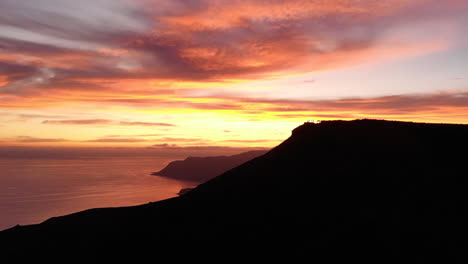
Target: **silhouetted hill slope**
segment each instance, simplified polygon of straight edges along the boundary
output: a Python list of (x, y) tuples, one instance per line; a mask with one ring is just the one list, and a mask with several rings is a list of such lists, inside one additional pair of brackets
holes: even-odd
[(291, 137), (266, 154), (228, 171), (179, 197), (159, 202), (124, 208), (93, 209), (62, 217), (53, 218), (39, 225), (19, 227), (0, 232), (0, 242), (5, 256), (23, 256), (23, 252), (37, 252), (50, 256), (58, 252), (72, 256), (103, 256), (107, 259), (119, 259), (122, 254), (134, 256), (149, 256), (155, 259), (162, 256), (219, 257), (220, 262), (233, 257), (244, 258), (252, 255), (265, 259), (305, 257), (307, 261), (320, 263), (342, 261), (370, 261), (374, 263), (390, 262), (394, 263), (405, 262), (418, 263), (438, 260), (450, 263), (465, 261), (468, 242), (468, 185), (466, 167), (466, 152), (468, 148), (468, 125), (427, 124), (370, 120), (351, 121), (331, 121), (318, 124), (305, 124), (295, 129)]
[(184, 160), (179, 160), (171, 162), (164, 168), (160, 171), (152, 173), (154, 175), (167, 177), (181, 180), (203, 182), (215, 177), (226, 171), (242, 164), (250, 160), (266, 153), (268, 151), (261, 150), (256, 151), (250, 151), (230, 156), (195, 157), (189, 157)]

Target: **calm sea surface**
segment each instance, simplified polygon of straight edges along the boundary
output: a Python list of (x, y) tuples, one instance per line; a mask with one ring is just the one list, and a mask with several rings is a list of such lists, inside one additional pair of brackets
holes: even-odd
[(180, 188), (192, 187), (194, 183), (188, 183), (149, 175), (153, 171), (158, 171), (173, 159), (165, 159), (150, 157), (140, 157), (122, 158), (67, 159), (0, 159), (0, 231), (18, 224), (30, 224), (39, 223), (51, 217), (63, 215), (86, 209), (100, 207), (112, 207), (136, 205), (164, 199), (176, 196)]

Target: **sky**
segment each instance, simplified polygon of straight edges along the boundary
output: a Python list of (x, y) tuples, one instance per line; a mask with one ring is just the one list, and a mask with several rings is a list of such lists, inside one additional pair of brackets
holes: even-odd
[(289, 136), (292, 129), (308, 120), (321, 120), (369, 118), (442, 123), (468, 123), (468, 0), (156, 0), (0, 0), (0, 146), (89, 146), (132, 146), (158, 148), (227, 146), (232, 147), (273, 147)]

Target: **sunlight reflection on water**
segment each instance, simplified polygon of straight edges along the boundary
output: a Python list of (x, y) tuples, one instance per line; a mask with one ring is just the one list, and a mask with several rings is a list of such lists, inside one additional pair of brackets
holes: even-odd
[(0, 231), (18, 224), (32, 224), (41, 222), (51, 217), (63, 215), (90, 208), (126, 206), (141, 204), (164, 199), (176, 196), (181, 188), (192, 187), (193, 184), (149, 175), (152, 171), (156, 171), (162, 168), (171, 160), (145, 157), (134, 157), (130, 158), (69, 159), (0, 159)]

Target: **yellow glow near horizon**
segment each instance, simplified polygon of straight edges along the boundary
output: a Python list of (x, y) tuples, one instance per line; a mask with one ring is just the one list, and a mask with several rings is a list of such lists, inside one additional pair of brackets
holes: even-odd
[[(12, 1), (13, 8), (4, 12), (21, 12), (10, 17), (17, 26), (0, 35), (0, 145), (148, 146), (158, 144), (272, 147), (289, 136), (291, 130), (309, 119), (323, 120), (369, 118), (430, 122), (467, 123), (468, 117), (467, 39), (464, 24), (468, 2), (455, 0), (433, 2), (406, 0), (372, 1), (311, 1), (295, 0), (279, 1), (266, 5), (260, 1), (208, 1), (199, 7), (178, 5), (169, 0), (156, 7), (145, 0), (134, 7), (142, 12), (128, 12), (124, 7), (111, 16), (98, 16), (103, 11), (97, 6), (89, 6), (94, 12), (71, 15), (61, 9), (53, 9), (55, 32), (46, 27), (51, 21), (48, 15), (35, 16), (43, 10), (34, 4), (27, 8)], [(31, 15), (31, 21), (21, 20), (22, 15)], [(105, 2), (105, 7), (110, 8), (118, 3)], [(100, 24), (76, 22), (98, 21), (106, 21)]]

